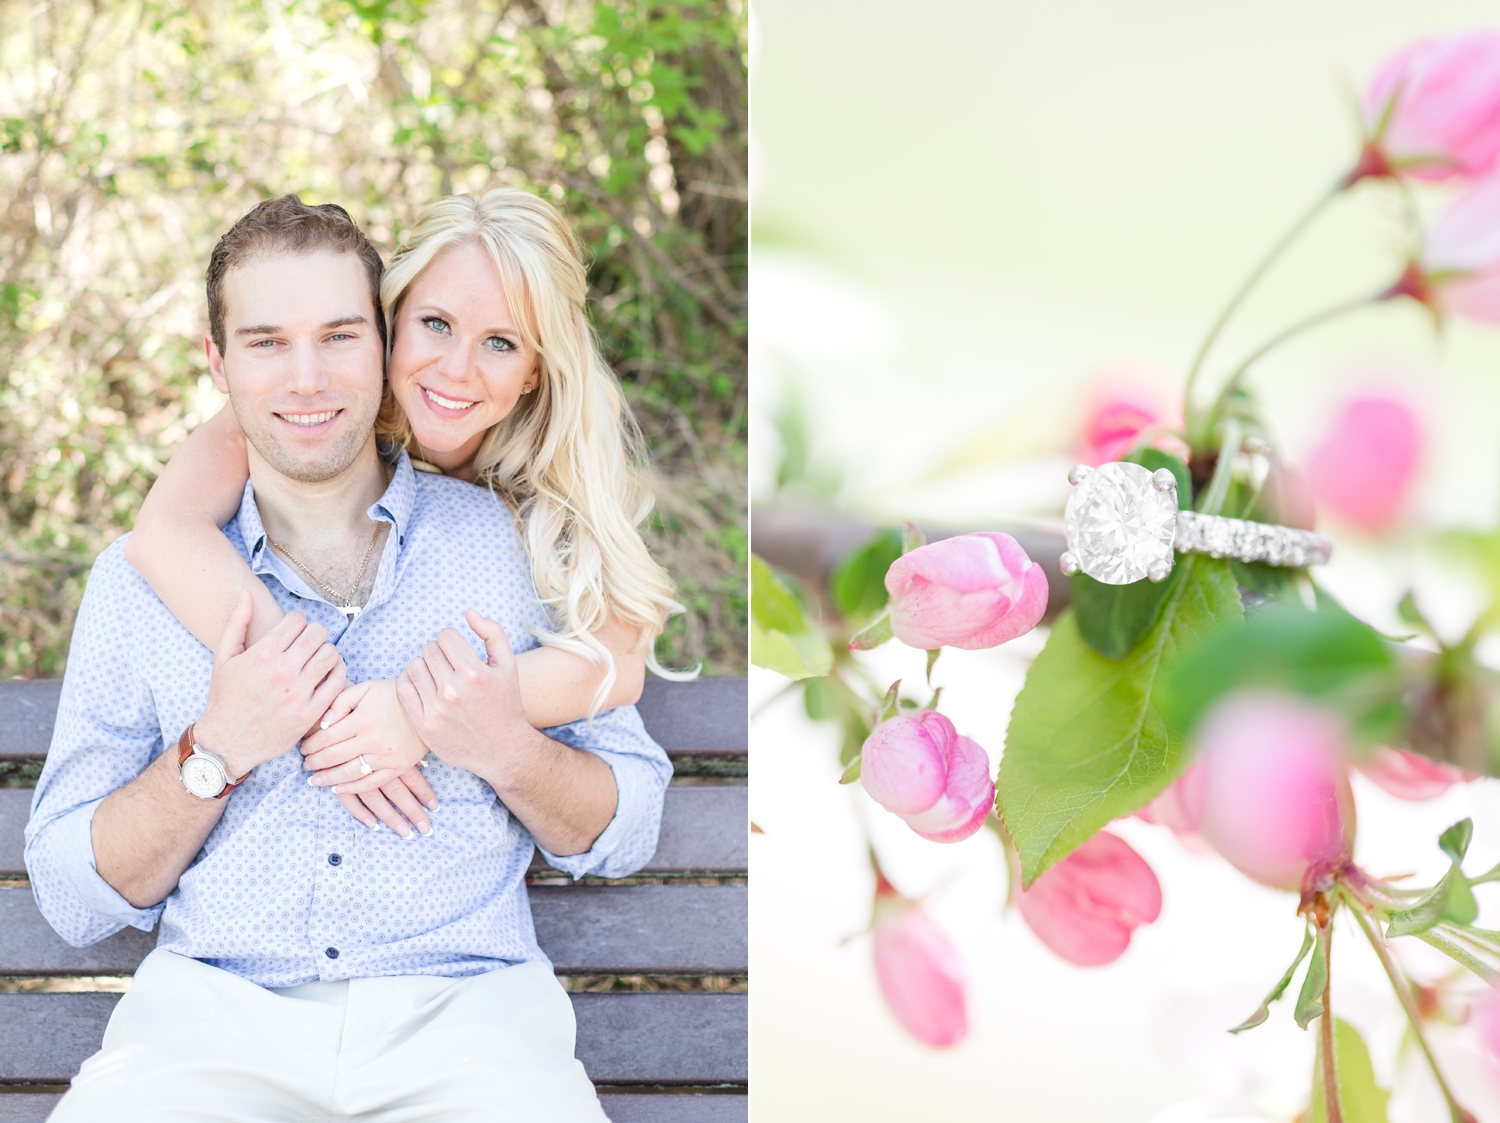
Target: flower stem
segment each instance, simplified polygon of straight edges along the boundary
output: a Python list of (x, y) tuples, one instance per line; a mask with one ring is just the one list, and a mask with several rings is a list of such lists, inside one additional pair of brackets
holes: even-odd
[(1331, 957), (1332, 925), (1331, 920), (1317, 935), (1323, 946), (1324, 961), (1328, 968), (1322, 996), (1323, 1012), (1320, 1018), (1322, 1042), (1321, 1055), (1326, 1123), (1344, 1123), (1338, 1087), (1335, 1045), (1335, 1021), (1331, 1000)]
[(1425, 1032), (1419, 1012), (1407, 981), (1396, 965), (1384, 938), (1373, 920), (1366, 913), (1358, 902), (1353, 902), (1350, 909), (1368, 939), (1389, 979), (1411, 1026), (1417, 1042), (1448, 1105), (1454, 1123), (1467, 1123), (1474, 1118), (1456, 1100), (1438, 1065)]
[(1184, 392), (1184, 418), (1189, 435), (1195, 435), (1193, 399), (1194, 385), (1211, 349), (1224, 329), (1250, 293), (1284, 252), (1307, 228), (1323, 209), (1346, 186), (1342, 180), (1315, 200), (1313, 204), (1272, 247), (1241, 284), (1221, 311), (1201, 343), (1188, 371)]
[(1199, 505), (1200, 513), (1217, 516), (1227, 496), (1232, 479), (1234, 465), (1240, 449), (1242, 434), (1239, 422), (1232, 418), (1226, 423), (1212, 477)]
[(1336, 303), (1295, 322), (1273, 336), (1252, 352), (1237, 365), (1223, 386), (1209, 411), (1204, 423), (1205, 432), (1211, 434), (1231, 395), (1238, 389), (1251, 367), (1262, 358), (1288, 341), (1319, 325), (1377, 302), (1384, 296), (1383, 292), (1370, 295), (1363, 295)]

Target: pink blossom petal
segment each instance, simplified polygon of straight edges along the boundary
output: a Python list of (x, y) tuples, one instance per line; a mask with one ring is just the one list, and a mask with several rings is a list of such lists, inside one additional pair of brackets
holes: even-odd
[(1320, 505), (1372, 534), (1387, 529), (1397, 518), (1414, 481), (1422, 449), (1421, 431), (1414, 412), (1405, 402), (1387, 396), (1367, 395), (1350, 400), (1343, 408), (1326, 437), (1307, 461), (1309, 484)]
[(1368, 757), (1356, 763), (1357, 770), (1392, 796), (1409, 801), (1424, 801), (1439, 797), (1455, 784), (1478, 779), (1476, 775), (1454, 766), (1434, 761), (1417, 754), (1381, 746)]
[(876, 972), (884, 999), (906, 1030), (923, 1043), (939, 1048), (951, 1047), (963, 1039), (968, 1033), (965, 988), (962, 966), (953, 943), (943, 931), (917, 904), (902, 902), (879, 908), (873, 933)]
[(948, 718), (934, 711), (919, 711), (911, 715), (899, 715), (879, 724), (866, 741), (862, 750), (861, 783), (869, 795), (888, 810), (901, 815), (918, 814), (931, 808), (944, 794), (947, 788), (948, 760), (958, 733)]
[(1134, 928), (1157, 920), (1161, 906), (1161, 888), (1149, 866), (1126, 842), (1103, 830), (1044, 873), (1030, 887), (1019, 894), (1018, 905), (1023, 918), (1038, 938), (1061, 958), (1082, 966), (1102, 965), (1117, 959), (1127, 948)]
[(891, 599), (891, 623), (897, 638), (907, 645), (929, 650), (944, 646), (974, 649), (996, 646), (1032, 629), (1045, 611), (1047, 594), (1046, 577), (1010, 535), (983, 532), (942, 540), (914, 550), (893, 563), (884, 580)]

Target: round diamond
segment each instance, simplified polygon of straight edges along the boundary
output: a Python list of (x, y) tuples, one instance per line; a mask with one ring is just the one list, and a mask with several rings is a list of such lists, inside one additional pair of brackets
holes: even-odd
[(1121, 585), (1145, 579), (1152, 564), (1164, 559), (1171, 566), (1177, 511), (1176, 492), (1156, 490), (1151, 472), (1136, 464), (1117, 462), (1103, 465), (1088, 474), (1075, 488), (1065, 508), (1064, 524), (1068, 551), (1073, 554), (1083, 572), (1103, 583)]

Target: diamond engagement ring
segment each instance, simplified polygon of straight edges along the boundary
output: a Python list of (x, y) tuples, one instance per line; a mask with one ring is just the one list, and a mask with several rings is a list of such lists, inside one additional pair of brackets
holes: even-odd
[(1168, 468), (1152, 470), (1129, 462), (1113, 462), (1094, 468), (1079, 464), (1068, 475), (1075, 487), (1065, 507), (1064, 524), (1067, 548), (1060, 561), (1063, 574), (1084, 573), (1105, 584), (1126, 585), (1145, 579), (1164, 581), (1174, 567), (1174, 551), (1296, 568), (1328, 562), (1332, 546), (1327, 539), (1306, 530), (1178, 510), (1177, 479)]
[(359, 766), (361, 775), (369, 775), (374, 771), (373, 767), (367, 762), (364, 755), (360, 754), (356, 759)]

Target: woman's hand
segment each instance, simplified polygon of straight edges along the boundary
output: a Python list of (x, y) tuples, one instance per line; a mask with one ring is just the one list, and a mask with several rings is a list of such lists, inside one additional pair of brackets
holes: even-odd
[[(345, 690), (328, 710), (319, 729), (303, 741), (304, 767), (313, 771), (309, 784), (331, 787), (351, 813), (372, 829), (382, 821), (403, 837), (411, 836), (413, 826), (423, 835), (431, 834), (431, 823), (423, 808), (437, 810), (437, 797), (418, 768), (428, 749), (412, 728), (396, 696), (395, 684), (387, 680), (370, 680)], [(358, 759), (361, 755), (374, 771), (363, 775)]]
[(522, 748), (540, 736), (528, 723), (522, 706), (515, 661), (502, 626), (471, 609), (465, 614), (470, 627), (485, 643), (489, 661), (482, 663), (457, 630), (448, 627), (423, 648), (423, 657), (411, 662), (396, 681), (396, 693), (413, 729), (430, 750), (447, 764), (473, 772), (498, 789), (502, 788), (508, 747)]

